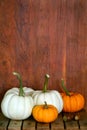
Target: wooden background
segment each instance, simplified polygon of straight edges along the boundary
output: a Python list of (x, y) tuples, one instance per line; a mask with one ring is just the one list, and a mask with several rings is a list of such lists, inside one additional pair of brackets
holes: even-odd
[[(64, 78), (66, 83), (67, 88), (71, 91), (78, 92), (82, 93), (85, 97), (86, 101), (87, 101), (87, 0), (0, 0), (0, 102), (4, 94), (8, 89), (19, 85), (17, 80), (15, 76), (13, 76), (12, 72), (15, 71), (19, 72), (22, 76), (23, 81), (23, 85), (26, 86), (31, 87), (35, 89), (42, 89), (44, 82), (44, 76), (47, 72), (50, 76), (48, 89), (55, 89), (61, 92), (61, 78)], [(87, 111), (87, 103), (84, 105)]]

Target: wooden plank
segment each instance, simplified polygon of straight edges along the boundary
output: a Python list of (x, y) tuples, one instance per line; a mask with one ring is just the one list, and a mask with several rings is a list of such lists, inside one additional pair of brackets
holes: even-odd
[(0, 130), (6, 130), (9, 122), (9, 119), (5, 117), (4, 117), (2, 113), (0, 113)]
[(78, 122), (80, 121), (75, 120), (75, 116), (79, 114), (77, 112), (75, 113), (63, 112), (63, 116), (64, 124), (64, 128), (68, 130), (78, 130), (79, 128), (79, 123)]
[(81, 113), (80, 111), (80, 121), (79, 119), (80, 129), (83, 130), (87, 130), (87, 113), (84, 109)]
[(62, 116), (63, 115), (59, 114), (57, 119), (52, 123), (51, 124), (51, 130), (59, 130), (57, 129), (61, 130), (64, 130), (64, 125), (63, 121)]
[(50, 130), (50, 127), (48, 123), (37, 123), (37, 130)]
[(8, 130), (21, 130), (22, 122), (23, 121), (15, 120), (11, 120), (8, 127)]
[(80, 121), (80, 130), (87, 130), (87, 119), (85, 120)]
[(22, 130), (35, 130), (36, 126), (36, 124), (35, 120), (31, 117), (28, 119), (23, 121), (23, 125)]
[[(85, 87), (87, 74), (87, 17), (87, 0), (35, 0), (37, 1), (31, 0), (9, 0), (9, 2), (6, 0), (0, 0), (0, 102), (2, 99), (2, 97), (6, 91), (13, 86), (18, 86), (17, 80), (12, 75), (12, 71), (17, 70), (21, 73), (23, 77), (23, 81), (25, 86), (31, 86), (35, 89), (42, 89), (43, 84), (44, 80), (44, 74), (49, 73), (51, 77), (49, 84), (49, 89), (54, 89), (58, 90), (61, 88), (59, 87), (61, 77), (65, 78), (66, 84), (70, 91), (72, 90), (81, 92), (85, 97), (86, 101), (87, 101), (87, 87)], [(87, 111), (87, 103), (84, 105)]]
[(83, 130), (87, 130), (87, 112), (84, 110), (81, 111), (75, 114), (79, 114), (80, 116), (80, 118), (78, 122), (72, 119), (72, 120), (65, 121), (63, 125), (62, 113), (61, 115), (60, 113), (58, 117), (54, 122), (47, 124), (49, 123), (41, 123), (35, 122), (35, 120), (31, 117), (28, 119), (23, 121), (21, 120), (22, 121), (12, 120), (7, 119), (9, 118), (4, 117), (2, 113), (0, 113), (0, 130), (8, 130), (6, 129), (11, 130), (37, 130), (35, 129), (40, 130), (59, 130), (57, 129), (61, 130), (65, 130), (63, 129), (70, 130), (80, 130), (78, 129)]
[(72, 120), (70, 121), (65, 122), (65, 128), (68, 130), (79, 130), (79, 126), (77, 122), (77, 121)]

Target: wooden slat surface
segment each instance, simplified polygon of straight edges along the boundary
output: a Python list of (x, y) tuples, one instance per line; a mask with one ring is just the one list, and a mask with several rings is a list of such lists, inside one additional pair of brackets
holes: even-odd
[(0, 130), (6, 130), (9, 122), (9, 119), (5, 118), (0, 112)]
[(8, 130), (21, 130), (22, 122), (23, 121), (11, 120), (8, 126)]
[(35, 120), (31, 119), (33, 118), (31, 117), (28, 119), (23, 121), (23, 123), (22, 130), (35, 130), (36, 128), (36, 124)]
[(64, 125), (62, 117), (62, 114), (60, 114), (56, 120), (52, 123), (51, 124), (51, 130), (59, 130), (57, 129), (61, 130), (64, 130)]
[[(84, 111), (81, 111), (79, 112), (80, 118), (77, 122), (74, 118), (70, 120), (65, 121), (63, 120), (64, 112), (62, 115), (62, 113), (58, 115), (58, 117), (54, 122), (48, 123), (44, 123), (36, 122), (33, 118), (32, 116), (25, 120), (19, 120), (21, 121), (13, 120), (9, 120), (9, 119), (5, 117), (0, 113), (0, 130), (66, 130), (64, 129), (69, 130), (80, 130), (78, 129), (83, 130), (87, 130), (87, 112), (83, 110)], [(78, 114), (76, 113), (71, 113), (74, 114)]]
[[(19, 85), (17, 80), (12, 74), (13, 70), (19, 72), (22, 76), (24, 86), (30, 86), (35, 89), (42, 89), (44, 81), (44, 76), (46, 73), (50, 73), (49, 89), (55, 89), (60, 91), (60, 86), (61, 78), (64, 78), (66, 82), (67, 88), (71, 91), (79, 92), (83, 94), (87, 102), (87, 87), (86, 88), (87, 80), (87, 0), (0, 0), (0, 102), (4, 94), (8, 89)], [(85, 107), (87, 110), (87, 104), (86, 102)]]
[(68, 130), (78, 130), (79, 129), (79, 125), (78, 125), (77, 121), (69, 121), (65, 123), (65, 128)]
[(50, 124), (46, 123), (48, 124), (41, 123), (37, 123), (37, 130), (50, 130)]
[(80, 128), (82, 130), (87, 130), (87, 112), (83, 111), (81, 114), (81, 119), (79, 120)]

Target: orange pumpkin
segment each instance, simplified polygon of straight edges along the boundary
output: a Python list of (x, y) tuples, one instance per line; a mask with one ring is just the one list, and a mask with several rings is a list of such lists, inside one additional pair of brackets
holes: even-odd
[(85, 100), (83, 95), (79, 93), (69, 92), (66, 88), (64, 84), (64, 80), (62, 80), (62, 84), (63, 90), (66, 92), (61, 93), (63, 100), (64, 104), (63, 109), (64, 112), (75, 112), (79, 111), (84, 108)]
[(35, 120), (39, 122), (48, 123), (53, 122), (58, 116), (58, 111), (56, 107), (52, 105), (47, 105), (46, 101), (45, 104), (46, 105), (38, 105), (34, 106), (33, 111), (32, 109), (32, 114)]

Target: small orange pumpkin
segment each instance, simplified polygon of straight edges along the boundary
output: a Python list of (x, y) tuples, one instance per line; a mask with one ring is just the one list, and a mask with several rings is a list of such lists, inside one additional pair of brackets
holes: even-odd
[(33, 111), (32, 109), (32, 114), (35, 120), (39, 122), (48, 123), (53, 122), (58, 116), (58, 111), (56, 107), (52, 105), (47, 105), (46, 101), (44, 105), (38, 105), (34, 106)]
[(64, 112), (75, 112), (79, 111), (84, 108), (85, 100), (83, 95), (79, 93), (69, 92), (66, 88), (64, 84), (64, 80), (62, 80), (62, 84), (63, 90), (66, 92), (61, 93), (63, 100), (64, 104), (63, 109)]

